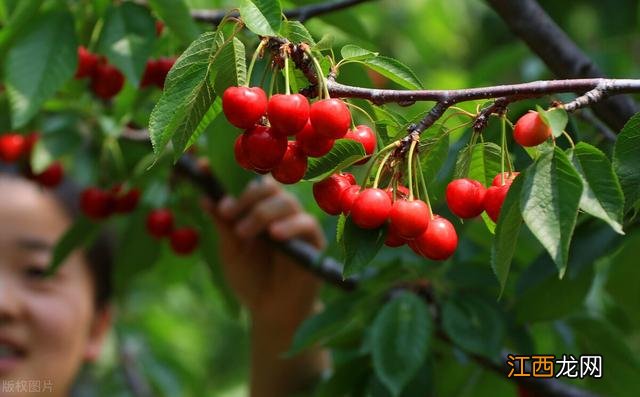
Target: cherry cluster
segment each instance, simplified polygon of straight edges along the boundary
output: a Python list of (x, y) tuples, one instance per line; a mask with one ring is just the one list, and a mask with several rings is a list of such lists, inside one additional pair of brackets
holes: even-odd
[(40, 135), (38, 132), (31, 132), (26, 135), (11, 132), (0, 135), (0, 161), (7, 163), (17, 163), (23, 161), (23, 167), (25, 175), (38, 183), (43, 187), (54, 188), (60, 184), (64, 177), (64, 170), (60, 162), (56, 161), (51, 164), (43, 171), (36, 174), (32, 172), (29, 161), (33, 151), (33, 148), (39, 139)]
[[(261, 87), (230, 87), (224, 91), (222, 101), (223, 111), (228, 121), (234, 126), (246, 130), (235, 140), (234, 153), (237, 163), (244, 168), (263, 174), (270, 172), (275, 179), (282, 183), (291, 184), (300, 181), (306, 172), (309, 157), (321, 157), (327, 154), (332, 148), (336, 139), (345, 138), (361, 142), (367, 155), (372, 155), (376, 146), (376, 135), (367, 125), (360, 125), (351, 130), (351, 115), (347, 106), (342, 100), (334, 98), (323, 99), (310, 104), (306, 97), (300, 94), (275, 94), (268, 99)], [(296, 137), (290, 142), (287, 137)]]
[(97, 187), (89, 187), (83, 190), (80, 197), (80, 208), (87, 217), (94, 220), (104, 220), (115, 214), (126, 214), (134, 211), (138, 204), (141, 192), (135, 187), (125, 191), (120, 184), (114, 186), (110, 189), (104, 190)]
[(199, 243), (199, 234), (196, 229), (189, 227), (174, 228), (174, 217), (172, 212), (167, 209), (155, 209), (148, 214), (146, 222), (146, 227), (149, 234), (158, 239), (169, 238), (171, 247), (174, 253), (178, 255), (189, 255), (196, 249)]
[(147, 61), (145, 69), (140, 84), (140, 88), (144, 88), (149, 86), (154, 85), (163, 90), (167, 74), (173, 66), (175, 62), (175, 58), (160, 58), (156, 60), (151, 59)]

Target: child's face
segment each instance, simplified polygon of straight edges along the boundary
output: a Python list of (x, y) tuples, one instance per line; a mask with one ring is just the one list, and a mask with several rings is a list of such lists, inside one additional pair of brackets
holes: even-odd
[(98, 354), (108, 322), (108, 315), (96, 312), (93, 302), (93, 286), (88, 267), (82, 254), (77, 251), (70, 256), (55, 276), (43, 279), (42, 274), (49, 262), (56, 242), (70, 225), (70, 220), (52, 194), (25, 180), (0, 175), (0, 396), (42, 395), (45, 387), (54, 392), (47, 395), (65, 396), (83, 361), (94, 359)]

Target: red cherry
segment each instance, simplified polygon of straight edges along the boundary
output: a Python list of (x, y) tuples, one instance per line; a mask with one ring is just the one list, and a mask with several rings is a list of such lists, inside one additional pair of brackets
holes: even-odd
[(501, 186), (492, 186), (487, 189), (486, 194), (484, 200), (484, 206), (485, 210), (489, 216), (494, 222), (498, 221), (499, 216), (502, 206), (507, 194), (511, 184), (506, 184)]
[(405, 244), (406, 240), (401, 237), (397, 232), (393, 226), (394, 225), (389, 225), (389, 227), (387, 230), (387, 235), (384, 244), (390, 247), (399, 247)]
[(96, 95), (100, 98), (107, 100), (118, 94), (124, 86), (124, 75), (114, 66), (107, 64), (99, 64), (96, 67), (95, 72), (92, 76), (91, 83), (91, 88)]
[(167, 75), (175, 63), (175, 58), (161, 58), (156, 61), (156, 71), (154, 84), (155, 84), (161, 89), (163, 89)]
[(77, 51), (78, 59), (78, 63), (76, 72), (74, 78), (79, 79), (92, 76), (96, 69), (99, 59), (98, 55), (92, 53), (82, 46), (79, 46)]
[(331, 139), (338, 139), (343, 137), (347, 132), (351, 123), (351, 115), (347, 106), (342, 100), (333, 98), (317, 101), (310, 106), (310, 111), (309, 115), (311, 124), (317, 133)]
[(342, 191), (340, 195), (340, 200), (341, 212), (347, 216), (350, 212), (354, 202), (359, 195), (361, 189), (359, 185), (355, 184), (357, 185), (352, 185)]
[(171, 211), (167, 209), (155, 209), (150, 212), (147, 217), (146, 224), (147, 229), (150, 235), (154, 237), (159, 238), (165, 237), (170, 235), (173, 230), (174, 222), (173, 215)]
[(153, 84), (157, 81), (158, 67), (157, 61), (149, 59), (146, 64), (144, 72), (140, 82), (140, 88), (144, 88)]
[(115, 210), (118, 213), (129, 213), (135, 210), (138, 204), (141, 192), (138, 188), (133, 188), (124, 194), (119, 194), (116, 199), (116, 203)]
[[(402, 185), (398, 185), (396, 189), (396, 200), (403, 198), (408, 198), (409, 194), (410, 193), (408, 188), (407, 187)], [(389, 186), (385, 190), (393, 202), (394, 199), (393, 194), (393, 187)]]
[(24, 154), (25, 150), (25, 137), (19, 134), (13, 133), (7, 133), (9, 134), (0, 135), (0, 160), (8, 163), (12, 163), (16, 161)]
[(420, 200), (413, 200), (399, 199), (394, 202), (389, 216), (391, 224), (398, 235), (403, 238), (408, 240), (413, 239), (423, 234), (429, 224), (430, 214), (429, 208), (427, 204)]
[(40, 133), (36, 131), (32, 131), (24, 137), (24, 153), (28, 155), (32, 153), (33, 149), (37, 142), (40, 138)]
[(334, 174), (329, 177), (319, 182), (314, 183), (313, 188), (313, 195), (318, 205), (322, 210), (331, 215), (336, 215), (340, 214), (342, 210), (340, 198), (341, 193), (351, 185), (349, 178), (339, 174)]
[(353, 174), (347, 172), (343, 172), (339, 174), (346, 178), (351, 185), (355, 185), (356, 184), (356, 180)]
[(196, 248), (198, 246), (199, 236), (198, 232), (192, 228), (185, 227), (176, 229), (171, 233), (170, 238), (170, 243), (173, 250), (177, 255), (188, 255), (192, 253)]
[(298, 182), (303, 178), (307, 168), (307, 157), (300, 148), (297, 142), (289, 140), (286, 151), (282, 160), (271, 172), (274, 179), (284, 184), (292, 184)]
[(228, 88), (224, 91), (222, 101), (223, 111), (228, 121), (233, 125), (239, 128), (248, 129), (258, 122), (261, 117), (267, 112), (267, 98), (265, 92), (259, 87), (237, 87), (233, 86)]
[(81, 209), (86, 216), (92, 219), (99, 220), (109, 217), (113, 212), (115, 204), (114, 198), (110, 192), (107, 192), (95, 187), (91, 187), (86, 189), (81, 193), (80, 202)]
[[(367, 155), (371, 155), (375, 151), (376, 145), (376, 136), (372, 129), (365, 125), (357, 125), (354, 130), (350, 129), (343, 138), (353, 140), (362, 144)], [(369, 160), (366, 158), (354, 164), (359, 165), (364, 164)]]
[(434, 260), (444, 260), (450, 257), (455, 251), (457, 247), (458, 239), (455, 229), (451, 223), (446, 219), (436, 215), (430, 222), (425, 232), (409, 244), (413, 249), (426, 258)]
[(246, 131), (242, 140), (242, 146), (248, 161), (254, 169), (261, 171), (269, 171), (278, 165), (282, 161), (288, 146), (286, 137), (276, 137), (268, 127), (260, 125), (256, 125)]
[(248, 170), (252, 169), (242, 145), (244, 134), (240, 134), (236, 139), (234, 143), (234, 156), (237, 163), (243, 168)]
[(295, 138), (300, 144), (303, 151), (310, 157), (321, 157), (330, 152), (334, 144), (334, 140), (316, 133), (309, 120), (301, 131), (297, 133)]
[[(492, 182), (492, 186), (501, 186), (503, 180), (505, 185), (506, 184), (510, 185), (513, 181), (520, 173), (515, 171), (510, 173), (508, 172), (504, 172), (495, 176)], [(502, 179), (501, 180), (501, 175), (503, 175)]]
[(513, 134), (515, 141), (522, 146), (527, 147), (537, 146), (547, 140), (552, 134), (551, 128), (545, 124), (540, 116), (538, 112), (529, 112), (522, 116), (515, 124)]
[(35, 180), (41, 185), (45, 187), (53, 188), (59, 185), (64, 177), (64, 170), (60, 162), (54, 162), (40, 174), (34, 175)]
[(155, 22), (155, 26), (156, 36), (161, 36), (162, 33), (164, 29), (164, 23), (160, 20), (156, 20)]
[(309, 104), (307, 98), (300, 94), (285, 95), (283, 94), (275, 94), (269, 100), (267, 110), (267, 114), (271, 127), (275, 134), (283, 136), (291, 136), (296, 134), (302, 130), (308, 122), (309, 116)]
[(464, 219), (473, 218), (481, 214), (484, 209), (484, 199), (486, 192), (485, 187), (478, 181), (467, 178), (455, 179), (447, 185), (446, 192), (446, 199), (449, 209), (457, 216)]
[(384, 224), (389, 217), (392, 207), (392, 202), (388, 195), (384, 190), (376, 188), (370, 188), (362, 191), (353, 203), (351, 210), (351, 217), (356, 225), (364, 229), (374, 229)]

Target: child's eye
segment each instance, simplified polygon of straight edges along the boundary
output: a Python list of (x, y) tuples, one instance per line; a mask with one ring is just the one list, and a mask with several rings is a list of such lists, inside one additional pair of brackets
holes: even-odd
[(25, 274), (28, 278), (33, 279), (39, 279), (37, 280), (44, 279), (46, 276), (46, 268), (41, 266), (32, 265), (25, 267)]

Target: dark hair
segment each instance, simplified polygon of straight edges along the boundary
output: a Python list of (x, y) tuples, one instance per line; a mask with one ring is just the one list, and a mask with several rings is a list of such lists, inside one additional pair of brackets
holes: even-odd
[[(112, 234), (104, 228), (84, 251), (84, 256), (88, 264), (94, 286), (94, 302), (97, 309), (102, 309), (109, 303), (112, 293), (112, 277), (113, 261), (114, 243)], [(72, 221), (77, 219), (81, 216), (80, 203), (80, 188), (67, 177), (57, 188), (49, 189), (57, 201), (71, 219)], [(20, 178), (28, 181), (24, 173), (21, 173), (19, 168), (13, 165), (7, 165), (0, 162), (0, 176), (4, 175), (9, 177)]]

